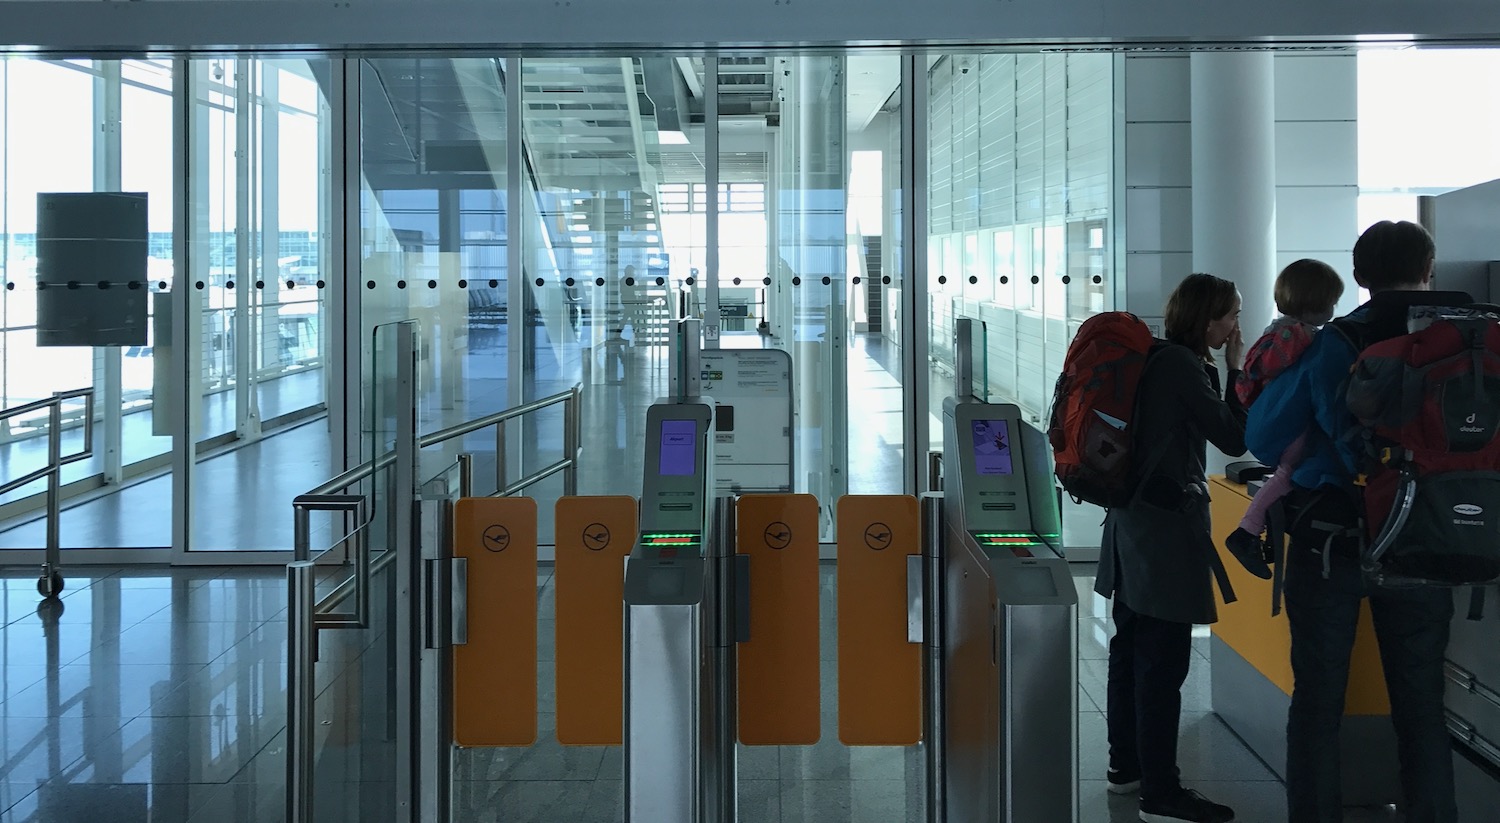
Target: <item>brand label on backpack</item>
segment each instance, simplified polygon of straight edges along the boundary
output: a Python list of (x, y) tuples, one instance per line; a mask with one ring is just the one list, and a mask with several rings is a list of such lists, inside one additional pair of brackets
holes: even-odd
[(1483, 513), (1482, 507), (1471, 504), (1458, 504), (1453, 507), (1454, 512), (1460, 515), (1470, 517), (1477, 516)]
[(1467, 433), (1481, 434), (1485, 431), (1486, 427), (1481, 425), (1476, 424), (1477, 413), (1470, 413), (1465, 420), (1466, 425), (1460, 427), (1460, 431)]

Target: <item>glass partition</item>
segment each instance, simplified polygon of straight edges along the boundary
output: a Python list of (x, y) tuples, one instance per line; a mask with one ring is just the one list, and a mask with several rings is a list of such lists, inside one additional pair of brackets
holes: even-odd
[[(972, 317), (986, 324), (989, 400), (1016, 404), (1033, 425), (1044, 425), (1067, 346), (1084, 319), (1113, 308), (1113, 231), (1110, 225), (1114, 159), (1114, 58), (1103, 54), (954, 54), (939, 56), (929, 67), (929, 252), (928, 256), (931, 448), (942, 448), (941, 405), (952, 388), (954, 320)], [(1097, 545), (1100, 512), (1065, 502), (1065, 543), (1071, 547)]]

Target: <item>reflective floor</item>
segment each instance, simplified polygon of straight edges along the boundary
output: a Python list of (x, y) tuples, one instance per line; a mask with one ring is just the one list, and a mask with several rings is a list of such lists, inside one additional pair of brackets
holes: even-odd
[[(77, 569), (55, 626), (37, 616), (32, 569), (10, 569), (0, 580), (4, 625), (0, 637), (0, 823), (180, 821), (227, 823), (284, 819), (285, 587), (283, 570), (139, 570)], [(838, 743), (835, 724), (834, 567), (822, 567), (823, 741), (811, 747), (741, 748), (739, 792), (741, 819), (747, 823), (922, 820), (924, 784), (921, 752), (914, 748), (851, 749)], [(459, 822), (619, 821), (620, 750), (559, 746), (552, 735), (552, 579), (546, 568), (539, 574), (541, 741), (527, 749), (464, 750), (455, 754), (454, 806)], [(374, 632), (326, 632), (318, 668), (317, 823), (389, 820), (392, 794), (385, 634)], [(1281, 786), (1270, 771), (1211, 713), (1206, 636), (1195, 638), (1196, 653), (1185, 693), (1180, 763), (1186, 783), (1237, 809), (1241, 821), (1284, 820)], [(1081, 821), (1135, 821), (1134, 803), (1105, 793), (1103, 695), (1108, 603), (1090, 593), (1091, 577), (1080, 577)], [(1347, 822), (1398, 819), (1386, 812), (1350, 810)]]

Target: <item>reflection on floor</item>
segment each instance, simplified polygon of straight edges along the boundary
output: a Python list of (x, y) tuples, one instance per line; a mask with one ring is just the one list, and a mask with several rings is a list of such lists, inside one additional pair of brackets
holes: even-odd
[[(4, 626), (0, 633), (0, 823), (187, 821), (191, 823), (271, 823), (284, 819), (286, 598), (283, 570), (89, 570), (90, 578), (74, 578), (55, 628), (38, 619), (30, 574), (0, 579)], [(836, 739), (834, 625), (835, 568), (822, 568), (823, 741), (814, 746), (740, 749), (740, 819), (749, 822), (883, 823), (922, 820), (924, 781), (920, 749), (843, 747)], [(553, 738), (553, 582), (546, 568), (539, 574), (541, 738), (532, 748), (456, 751), (453, 802), (458, 823), (612, 823), (621, 819), (619, 749), (562, 747)], [(316, 819), (320, 823), (381, 823), (393, 818), (389, 633), (372, 630), (324, 632), (317, 672)], [(1185, 697), (1180, 761), (1186, 783), (1237, 809), (1241, 821), (1285, 820), (1281, 786), (1270, 773), (1211, 712), (1206, 637), (1199, 636)], [(1135, 805), (1105, 792), (1103, 688), (1108, 627), (1107, 602), (1090, 594), (1091, 578), (1080, 575), (1080, 685), (1081, 821), (1135, 821)], [(377, 587), (375, 625), (388, 625), (391, 589)], [(1349, 811), (1349, 823), (1395, 819), (1385, 811)], [(325, 589), (344, 573), (334, 568), (323, 577)]]

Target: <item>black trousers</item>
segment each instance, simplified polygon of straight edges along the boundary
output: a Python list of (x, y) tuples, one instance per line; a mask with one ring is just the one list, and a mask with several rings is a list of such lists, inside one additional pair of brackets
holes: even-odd
[(1443, 710), (1444, 659), (1453, 611), (1452, 590), (1441, 588), (1384, 589), (1367, 583), (1356, 559), (1333, 553), (1326, 579), (1321, 556), (1294, 540), (1289, 552), (1285, 599), (1290, 628), (1294, 687), (1288, 721), (1287, 791), (1290, 823), (1337, 823), (1342, 819), (1341, 772), (1339, 734), (1349, 676), (1350, 659), (1363, 599), (1368, 597), (1391, 705), (1391, 717), (1396, 733), (1406, 820), (1410, 823), (1452, 823), (1457, 819), (1451, 749)]
[(1147, 803), (1170, 798), (1181, 790), (1177, 754), (1182, 687), (1188, 673), (1191, 650), (1191, 624), (1161, 620), (1134, 612), (1117, 597), (1114, 602), (1113, 615), (1116, 632), (1110, 643), (1107, 703), (1107, 716), (1110, 768), (1129, 774), (1141, 775), (1141, 799)]

